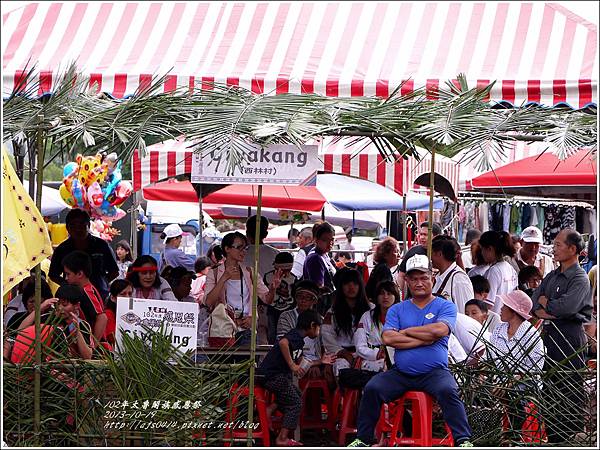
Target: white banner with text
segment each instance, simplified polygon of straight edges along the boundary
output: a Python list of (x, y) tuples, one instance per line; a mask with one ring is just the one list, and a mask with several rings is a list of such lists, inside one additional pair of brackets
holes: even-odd
[(179, 302), (149, 299), (118, 297), (117, 302), (116, 327), (116, 340), (117, 348), (121, 347), (124, 333), (147, 340), (148, 330), (159, 332), (162, 328), (166, 336), (170, 338), (172, 345), (184, 352), (197, 349), (197, 336), (199, 308), (197, 303), (187, 302)]
[(271, 145), (264, 148), (256, 146), (246, 154), (245, 161), (235, 168), (233, 174), (228, 173), (226, 154), (213, 152), (198, 152), (193, 155), (192, 162), (191, 183), (258, 184), (299, 185), (318, 170), (322, 169), (323, 165), (318, 156), (318, 145), (307, 145), (298, 147), (294, 145)]

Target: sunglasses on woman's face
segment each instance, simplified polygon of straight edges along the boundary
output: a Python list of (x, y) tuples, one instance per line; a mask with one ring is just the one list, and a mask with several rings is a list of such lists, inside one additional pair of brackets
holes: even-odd
[(239, 244), (241, 245), (233, 245), (230, 247), (239, 251), (247, 251), (249, 248), (249, 246), (244, 244)]

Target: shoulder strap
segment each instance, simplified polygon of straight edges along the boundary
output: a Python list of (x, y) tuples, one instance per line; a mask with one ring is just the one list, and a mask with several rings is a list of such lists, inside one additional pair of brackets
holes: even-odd
[(445, 278), (443, 281), (442, 285), (439, 287), (438, 292), (441, 293), (442, 293), (446, 285), (452, 276), (457, 272), (457, 268), (455, 267)]

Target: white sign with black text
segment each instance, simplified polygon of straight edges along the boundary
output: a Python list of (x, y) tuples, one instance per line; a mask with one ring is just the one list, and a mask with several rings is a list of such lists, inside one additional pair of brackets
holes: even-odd
[(212, 151), (194, 153), (192, 161), (191, 183), (197, 183), (250, 184), (281, 184), (299, 185), (317, 171), (322, 170), (323, 165), (318, 156), (318, 145), (306, 145), (298, 147), (294, 145), (271, 145), (264, 148), (255, 145), (252, 150), (246, 153), (245, 161), (235, 168), (233, 174), (228, 173), (228, 166), (225, 154)]
[(116, 327), (116, 343), (118, 349), (122, 344), (123, 332), (133, 336), (137, 335), (145, 340), (148, 333), (146, 328), (159, 332), (164, 323), (165, 334), (170, 337), (172, 345), (183, 352), (197, 349), (197, 335), (199, 307), (197, 303), (168, 301), (149, 299), (118, 297), (117, 302)]

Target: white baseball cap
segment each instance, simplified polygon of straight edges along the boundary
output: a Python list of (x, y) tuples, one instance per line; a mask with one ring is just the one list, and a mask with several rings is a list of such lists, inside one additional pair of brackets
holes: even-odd
[(406, 265), (406, 273), (408, 274), (410, 271), (415, 270), (428, 273), (432, 271), (431, 268), (430, 262), (426, 255), (419, 255), (417, 254), (408, 259)]
[(184, 233), (178, 224), (170, 224), (164, 228), (163, 233), (166, 235), (163, 241), (166, 245), (167, 239), (176, 237), (180, 236)]
[(538, 228), (534, 226), (529, 226), (522, 231), (521, 238), (525, 242), (532, 243), (536, 243), (543, 244), (543, 236), (542, 231)]

